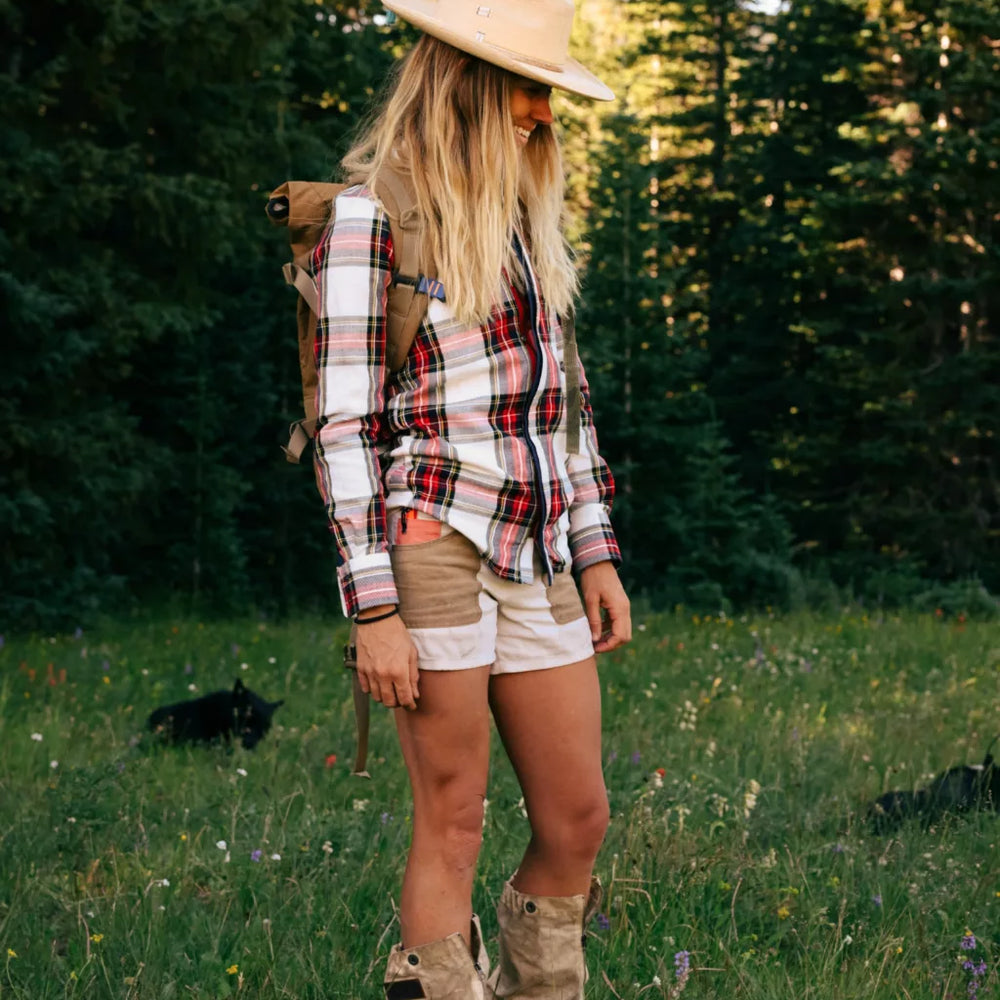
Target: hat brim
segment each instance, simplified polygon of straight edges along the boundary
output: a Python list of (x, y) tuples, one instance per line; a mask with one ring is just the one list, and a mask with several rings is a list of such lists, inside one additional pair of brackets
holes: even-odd
[(466, 37), (432, 15), (440, 6), (436, 0), (383, 0), (384, 6), (417, 28), (465, 52), (526, 78), (544, 83), (558, 89), (596, 100), (605, 101), (614, 100), (614, 93), (597, 77), (576, 60), (570, 58), (558, 69), (542, 67), (533, 62), (521, 59), (512, 51)]

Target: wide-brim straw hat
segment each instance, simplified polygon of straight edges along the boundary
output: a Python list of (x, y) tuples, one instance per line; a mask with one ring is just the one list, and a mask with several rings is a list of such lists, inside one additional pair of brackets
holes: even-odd
[(569, 55), (569, 42), (574, 13), (573, 0), (383, 0), (384, 6), (419, 29), (463, 51), (524, 77), (596, 100), (614, 100), (614, 94), (601, 80)]

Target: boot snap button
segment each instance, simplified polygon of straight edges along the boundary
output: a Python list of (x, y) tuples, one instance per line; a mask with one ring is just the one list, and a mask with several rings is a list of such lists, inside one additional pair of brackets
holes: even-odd
[(415, 954), (410, 954), (406, 957), (408, 962), (411, 966), (415, 966), (419, 964), (419, 957)]
[(534, 902), (529, 900), (525, 903), (524, 907), (526, 912), (532, 914), (537, 911), (537, 907)]

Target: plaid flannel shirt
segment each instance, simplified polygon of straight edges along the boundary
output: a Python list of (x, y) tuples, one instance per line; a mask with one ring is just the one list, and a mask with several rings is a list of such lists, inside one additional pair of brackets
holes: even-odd
[(586, 381), (581, 368), (581, 454), (566, 453), (562, 330), (556, 318), (543, 304), (532, 268), (519, 241), (516, 248), (528, 279), (521, 299), (531, 323), (520, 324), (517, 294), (505, 275), (499, 304), (485, 325), (472, 327), (457, 320), (444, 302), (433, 299), (404, 367), (387, 382), (385, 360), (387, 295), (393, 268), (393, 251), (388, 216), (366, 189), (355, 186), (337, 197), (335, 219), (315, 249), (313, 267), (320, 297), (316, 347), (319, 421), (315, 441), (315, 471), (339, 554), (338, 579), (344, 613), (352, 617), (365, 608), (397, 602), (386, 532), (387, 510), (410, 507), (439, 519), (472, 540), (497, 576), (517, 582), (532, 582), (535, 545), (546, 575), (621, 557), (608, 516), (614, 488), (611, 472), (599, 455)]

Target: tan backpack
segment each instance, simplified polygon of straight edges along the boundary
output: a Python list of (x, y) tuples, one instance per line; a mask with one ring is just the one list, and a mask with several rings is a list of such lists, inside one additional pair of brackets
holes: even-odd
[[(272, 224), (288, 227), (293, 260), (282, 268), (286, 282), (298, 290), (297, 318), (299, 359), (303, 398), (304, 417), (289, 427), (289, 443), (282, 447), (289, 462), (297, 463), (315, 435), (317, 421), (316, 398), (318, 379), (315, 361), (315, 340), (317, 320), (317, 291), (311, 268), (311, 254), (333, 216), (336, 197), (349, 185), (317, 182), (289, 181), (276, 188), (270, 195), (266, 210)], [(375, 192), (389, 218), (396, 262), (388, 297), (387, 334), (387, 370), (393, 374), (402, 367), (422, 322), (430, 298), (444, 299), (444, 287), (434, 278), (431, 267), (421, 268), (421, 223), (414, 192), (405, 174), (386, 166), (380, 174)]]

